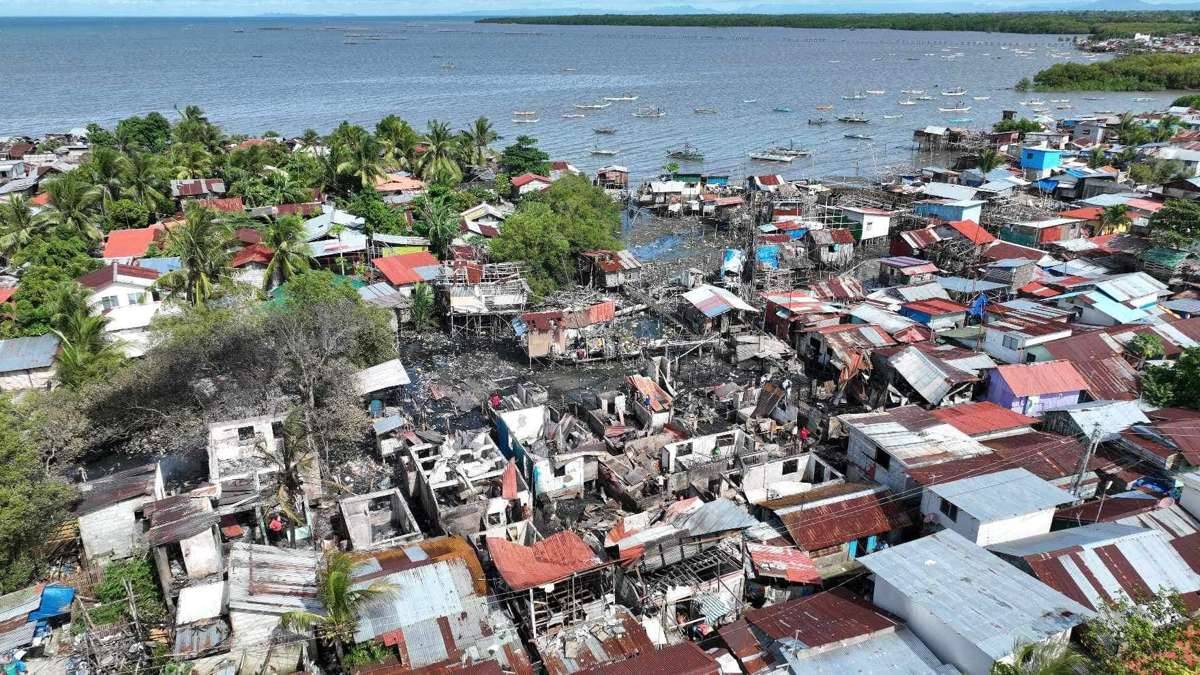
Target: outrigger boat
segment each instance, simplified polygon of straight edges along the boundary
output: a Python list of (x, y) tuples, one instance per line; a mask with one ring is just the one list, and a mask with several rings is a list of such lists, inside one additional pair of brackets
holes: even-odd
[(512, 119), (512, 124), (531, 124), (538, 123), (541, 119), (534, 117), (525, 117), (521, 118), (516, 118)]
[(872, 140), (872, 137), (867, 135), (861, 134), (844, 134), (844, 137), (848, 139), (859, 140)]
[(961, 101), (956, 106), (948, 108), (944, 107), (940, 107), (937, 109), (941, 112), (969, 112), (972, 107), (964, 105)]
[(916, 101), (909, 99), (905, 99), (897, 102), (897, 105), (906, 106), (911, 106), (916, 105)]
[(665, 116), (666, 112), (660, 108), (656, 107), (647, 107), (643, 108), (640, 108), (633, 113), (633, 117), (644, 118), (660, 118)]
[(604, 97), (604, 100), (608, 102), (629, 102), (636, 101), (640, 98), (637, 94), (625, 93), (618, 96), (614, 96)]
[(699, 107), (694, 109), (694, 114), (718, 114), (719, 110), (715, 108), (707, 107)]
[(680, 147), (667, 152), (667, 157), (671, 159), (676, 159), (684, 161), (702, 161), (705, 157), (696, 147), (684, 142), (684, 145)]
[(593, 128), (594, 133), (604, 135), (612, 135), (617, 133), (617, 129), (609, 127), (602, 127), (598, 128)]
[(865, 90), (865, 93), (869, 95), (881, 95), (886, 94), (886, 90)]
[(565, 119), (576, 119), (585, 118), (586, 115), (578, 113), (565, 113), (560, 116)]
[(791, 156), (783, 155), (774, 153), (769, 151), (752, 152), (748, 155), (752, 161), (783, 163), (791, 163), (795, 158)]
[(594, 148), (590, 151), (592, 155), (605, 156), (616, 156), (619, 152), (618, 150), (608, 149)]
[(777, 106), (773, 108), (773, 112), (782, 113), (790, 113), (794, 111), (790, 107), (782, 106)]
[(831, 104), (819, 104), (815, 106), (815, 110), (823, 111), (827, 111), (832, 110), (834, 106)]
[(960, 88), (952, 89), (941, 92), (941, 96), (962, 96), (966, 94), (966, 90)]
[(870, 120), (861, 113), (856, 115), (850, 114), (837, 117), (837, 121), (845, 123), (864, 124), (869, 123)]
[(887, 115), (889, 114), (884, 114), (882, 119), (896, 119), (901, 118), (904, 116), (901, 114), (895, 114)]
[(767, 149), (766, 153), (786, 156), (796, 158), (806, 157), (812, 154), (810, 150), (796, 147), (791, 141), (788, 146), (775, 146)]
[(826, 124), (830, 121), (825, 118), (809, 118), (807, 122), (810, 125), (814, 125), (818, 126)]
[(532, 117), (537, 115), (537, 113), (533, 111), (513, 111), (512, 114), (515, 117)]
[(594, 110), (603, 109), (607, 108), (611, 106), (611, 102), (607, 102), (603, 103), (577, 104), (574, 106), (576, 109), (587, 110)]

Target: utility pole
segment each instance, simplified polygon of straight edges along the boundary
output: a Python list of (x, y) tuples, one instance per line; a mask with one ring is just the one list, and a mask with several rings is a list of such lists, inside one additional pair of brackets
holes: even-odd
[(1071, 491), (1074, 495), (1079, 496), (1079, 492), (1082, 481), (1092, 457), (1101, 440), (1101, 426), (1098, 422), (1094, 425), (1087, 448), (1083, 455), (1081, 456), (1079, 464), (1076, 469), (1076, 474), (1071, 487)]

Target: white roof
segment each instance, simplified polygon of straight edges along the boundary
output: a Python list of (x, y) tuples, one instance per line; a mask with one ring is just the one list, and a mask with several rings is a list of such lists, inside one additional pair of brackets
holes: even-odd
[(393, 359), (357, 372), (354, 377), (354, 384), (356, 392), (360, 395), (364, 396), (391, 388), (407, 385), (411, 382), (406, 370), (399, 359)]
[(881, 631), (848, 644), (819, 649), (802, 648), (793, 650), (789, 648), (796, 642), (786, 638), (781, 641), (781, 652), (788, 663), (789, 672), (810, 675), (843, 675), (850, 673), (861, 675), (958, 675), (959, 671), (954, 667), (941, 663), (933, 653), (906, 627), (899, 627), (895, 630)]
[(225, 581), (219, 581), (211, 583), (187, 586), (180, 591), (177, 606), (176, 625), (180, 626), (199, 621), (215, 618), (222, 614), (225, 602)]
[(992, 658), (1001, 659), (1012, 653), (1017, 643), (1038, 642), (1057, 636), (1094, 615), (1092, 611), (993, 555), (950, 529), (944, 531), (859, 558), (862, 564), (903, 596), (909, 615), (929, 615)]
[(993, 453), (991, 449), (952, 426), (939, 421), (929, 413), (914, 406), (905, 406), (882, 412), (842, 415), (837, 418), (844, 424), (865, 436), (905, 467), (910, 468), (936, 464), (956, 459)]
[(1151, 295), (1169, 295), (1168, 289), (1164, 284), (1143, 272), (1134, 272), (1095, 281), (1096, 288), (1118, 302), (1123, 302)]
[(969, 186), (957, 185), (947, 183), (931, 182), (922, 187), (922, 193), (929, 196), (954, 200), (971, 200), (975, 195), (978, 189)]
[(650, 183), (650, 188), (653, 193), (682, 193), (686, 188), (686, 184), (681, 181), (655, 181)]
[(1023, 468), (1016, 468), (929, 486), (927, 489), (980, 521), (989, 522), (1032, 513), (1075, 502), (1074, 496), (1042, 479)]

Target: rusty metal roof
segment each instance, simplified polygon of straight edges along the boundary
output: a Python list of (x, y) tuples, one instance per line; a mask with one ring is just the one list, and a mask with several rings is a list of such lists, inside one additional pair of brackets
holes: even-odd
[(150, 521), (150, 528), (146, 534), (146, 542), (152, 545), (158, 545), (180, 541), (206, 531), (218, 523), (219, 515), (211, 508), (211, 503), (207, 497), (194, 498), (186, 494), (164, 498), (145, 505), (143, 511)]
[(722, 671), (717, 661), (691, 642), (683, 642), (663, 649), (584, 671), (590, 675), (719, 675)]
[(1037, 424), (1037, 419), (1022, 415), (989, 401), (966, 403), (954, 406), (941, 408), (931, 411), (934, 416), (951, 425), (970, 436), (980, 436), (1003, 431), (1008, 431)]
[(746, 542), (746, 549), (749, 554), (755, 571), (759, 576), (783, 579), (795, 583), (821, 583), (822, 576), (809, 556), (796, 548), (788, 546), (775, 546)]
[(777, 510), (777, 514), (794, 542), (804, 551), (814, 551), (842, 544), (869, 536), (881, 534), (910, 525), (911, 520), (898, 501), (889, 498), (890, 492), (882, 488), (869, 488), (865, 493), (853, 493), (797, 507)]
[(597, 568), (601, 565), (601, 560), (575, 532), (563, 531), (527, 546), (492, 537), (487, 538), (487, 547), (495, 566), (508, 586), (514, 590), (521, 590), (562, 580), (574, 574)]
[(536, 643), (537, 650), (549, 675), (569, 675), (612, 662), (628, 659), (654, 652), (655, 648), (642, 625), (624, 606), (614, 605), (602, 616), (586, 622), (565, 627), (555, 634), (540, 637)]
[(81, 486), (82, 500), (75, 510), (76, 515), (82, 516), (131, 499), (154, 495), (155, 474), (157, 469), (157, 464), (147, 464), (87, 482)]
[(899, 623), (863, 599), (855, 597), (843, 589), (821, 593), (758, 609), (749, 609), (745, 615), (745, 621), (770, 639), (795, 639), (808, 648), (814, 648), (872, 634), (894, 628)]

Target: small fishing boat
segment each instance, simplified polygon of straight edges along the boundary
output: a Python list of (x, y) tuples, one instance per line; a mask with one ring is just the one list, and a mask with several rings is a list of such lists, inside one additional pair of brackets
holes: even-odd
[(865, 93), (869, 95), (881, 95), (886, 94), (886, 90), (876, 89), (874, 90), (865, 90)]
[(575, 109), (586, 110), (594, 110), (603, 109), (607, 108), (611, 106), (611, 102), (604, 102), (602, 103), (575, 104)]
[(971, 110), (971, 106), (967, 106), (960, 102), (953, 107), (940, 107), (937, 109), (941, 112), (968, 112)]
[(1114, 114), (1114, 111), (1110, 110), (1096, 110), (1092, 112), (1095, 114), (1099, 114), (1103, 115), (1108, 114)]
[(604, 97), (604, 101), (611, 102), (629, 102), (636, 101), (640, 98), (638, 95), (630, 93), (624, 93), (618, 96), (610, 96)]
[(575, 119), (586, 118), (586, 114), (576, 113), (565, 113), (560, 116), (565, 119)]
[(750, 104), (755, 103), (759, 100), (757, 99), (746, 99), (741, 102), (745, 104)]
[(782, 113), (789, 113), (793, 112), (790, 107), (782, 106), (777, 106), (773, 108), (773, 112)]
[(1070, 99), (1050, 99), (1050, 102), (1055, 104), (1068, 103), (1070, 102)]
[(869, 119), (860, 113), (861, 114), (848, 114), (837, 117), (837, 121), (845, 123), (862, 124), (869, 123)]
[(840, 97), (844, 100), (862, 100), (866, 98), (864, 94), (857, 92), (853, 93), (855, 94), (849, 95), (845, 95)]
[(941, 92), (941, 96), (962, 96), (967, 93), (964, 89), (960, 88), (956, 88)]
[(789, 145), (785, 146), (775, 146), (767, 149), (767, 153), (786, 156), (794, 158), (806, 157), (812, 154), (810, 150), (803, 148), (796, 147), (792, 141), (789, 141)]
[(561, 69), (561, 72), (567, 73), (572, 72), (576, 72), (577, 70), (576, 68), (570, 67), (565, 67)]
[(719, 110), (715, 108), (707, 107), (699, 107), (694, 109), (694, 114), (718, 114)]
[(1044, 100), (1036, 99), (1032, 99), (1030, 100), (1022, 101), (1020, 105), (1031, 106), (1042, 106), (1046, 103)]
[(637, 109), (633, 114), (634, 117), (643, 118), (659, 118), (663, 117), (667, 114), (663, 109), (656, 107), (643, 107)]
[(591, 155), (604, 156), (616, 156), (619, 152), (618, 150), (610, 149), (605, 149), (594, 147), (591, 151)]
[(518, 117), (532, 117), (538, 114), (534, 111), (513, 111), (511, 116)]
[(524, 117), (520, 118), (516, 118), (512, 119), (512, 124), (532, 124), (540, 122), (540, 118), (532, 117)]
[(971, 98), (975, 101), (986, 101), (990, 99), (990, 96), (975, 96)]
[(685, 143), (678, 148), (667, 151), (667, 157), (671, 159), (675, 159), (683, 161), (694, 161), (696, 162), (704, 160), (704, 155), (695, 146)]
[(911, 95), (921, 95), (925, 93), (925, 90), (915, 89), (906, 89), (901, 91), (902, 94)]
[[(1099, 101), (1104, 100), (1100, 97), (1086, 96), (1082, 99), (1088, 101)], [(1136, 101), (1139, 99), (1133, 99)]]
[[(1132, 100), (1135, 102), (1148, 102), (1154, 99), (1150, 97), (1137, 97)], [(1093, 98), (1091, 99), (1085, 99), (1088, 100), (1101, 100), (1097, 98)]]
[(807, 121), (808, 124), (818, 126), (826, 124), (830, 121), (825, 118), (809, 118)]
[(783, 163), (791, 163), (796, 158), (789, 156), (775, 153), (769, 151), (752, 152), (748, 155), (752, 161)]
[(909, 99), (905, 99), (897, 102), (898, 105), (905, 106), (911, 106), (916, 105), (916, 101)]
[(882, 119), (896, 119), (901, 118), (904, 116), (901, 114), (884, 114)]
[(920, 95), (915, 97), (916, 102), (917, 101), (929, 101), (933, 100), (933, 97), (928, 95)]
[(831, 104), (819, 104), (815, 106), (815, 110), (823, 111), (827, 111), (832, 110), (834, 106)]
[(947, 120), (950, 123), (968, 123), (973, 121), (973, 118), (969, 117), (961, 117), (957, 118), (951, 118)]
[(601, 127), (599, 128), (594, 128), (593, 130), (595, 134), (608, 135), (612, 135), (617, 133), (617, 129), (609, 127)]
[(863, 134), (844, 134), (844, 138), (856, 140), (872, 140), (871, 136)]

